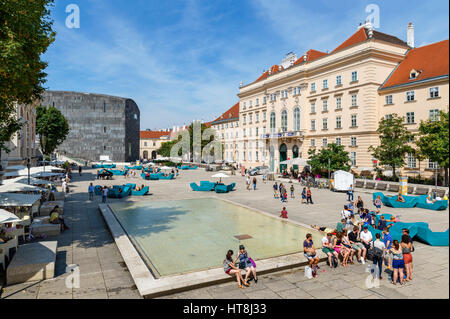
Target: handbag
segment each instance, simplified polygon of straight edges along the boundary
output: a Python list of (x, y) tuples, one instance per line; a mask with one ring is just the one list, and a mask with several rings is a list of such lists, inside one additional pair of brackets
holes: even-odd
[(249, 258), (248, 260), (255, 269), (256, 267), (256, 265), (252, 258)]
[(312, 272), (312, 268), (308, 266), (306, 266), (305, 269), (305, 277), (309, 278), (307, 279), (312, 279), (313, 277)]
[(372, 250), (372, 255), (378, 258), (381, 258), (383, 255), (383, 250), (377, 247), (373, 247)]

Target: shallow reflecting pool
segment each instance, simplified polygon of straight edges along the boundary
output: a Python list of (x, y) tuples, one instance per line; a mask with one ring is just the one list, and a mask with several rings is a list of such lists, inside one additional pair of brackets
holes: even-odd
[[(213, 198), (170, 201), (126, 202), (109, 204), (115, 215), (150, 268), (157, 277), (184, 273), (220, 267), (228, 249), (232, 249), (236, 254), (241, 243), (245, 246), (251, 257), (255, 260), (296, 253), (303, 250), (303, 243), (305, 236), (310, 230), (225, 201)], [(320, 243), (320, 233), (312, 232), (316, 248)]]

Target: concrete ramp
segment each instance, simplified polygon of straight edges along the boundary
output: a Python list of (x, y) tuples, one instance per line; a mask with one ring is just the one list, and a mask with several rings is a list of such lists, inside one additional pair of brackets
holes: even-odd
[(31, 281), (38, 281), (53, 278), (54, 274), (56, 255), (57, 245), (57, 241), (45, 241), (18, 246), (17, 251), (8, 267), (7, 266), (6, 280), (8, 285), (16, 284)]

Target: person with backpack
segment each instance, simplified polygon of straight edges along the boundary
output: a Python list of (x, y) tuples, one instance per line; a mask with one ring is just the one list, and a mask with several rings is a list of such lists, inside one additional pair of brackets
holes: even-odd
[[(327, 233), (327, 235), (322, 238), (322, 250), (328, 257), (328, 261), (331, 269), (333, 266), (337, 267), (338, 263), (338, 253), (334, 250), (332, 240), (332, 235), (331, 233)], [(332, 257), (334, 256), (335, 258)]]
[(372, 251), (372, 256), (373, 264), (378, 266), (378, 277), (381, 281), (382, 278), (381, 273), (382, 275), (383, 257), (384, 253), (385, 255), (386, 247), (383, 241), (381, 241), (381, 234), (376, 232), (375, 236), (375, 240), (371, 243)]

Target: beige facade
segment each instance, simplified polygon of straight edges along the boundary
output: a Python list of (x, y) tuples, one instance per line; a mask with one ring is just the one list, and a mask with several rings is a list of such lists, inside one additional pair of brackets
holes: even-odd
[(157, 150), (160, 148), (162, 143), (169, 141), (170, 136), (170, 132), (148, 131), (141, 131), (140, 136), (140, 159), (156, 159), (161, 156), (157, 155)]
[[(449, 111), (449, 81), (448, 76), (445, 78), (440, 78), (429, 81), (411, 84), (393, 88), (384, 89), (379, 91), (379, 119), (394, 113), (404, 117), (406, 125), (411, 132), (417, 133), (421, 121), (432, 120), (438, 119), (439, 111)], [(427, 176), (433, 175), (435, 171), (435, 164), (427, 159), (419, 162), (413, 155), (408, 154), (406, 160), (406, 166), (402, 169), (402, 173), (412, 176), (418, 174), (414, 172), (419, 171)], [(415, 99), (408, 101), (408, 94), (410, 100), (412, 95)]]
[(280, 171), (280, 161), (295, 157), (308, 158), (308, 149), (319, 149), (331, 143), (343, 144), (351, 156), (352, 164), (355, 168), (372, 166), (372, 157), (367, 149), (371, 145), (375, 145), (378, 140), (376, 132), (380, 112), (378, 89), (402, 59), (409, 48), (400, 41), (387, 41), (382, 37), (370, 36), (370, 32), (364, 30), (369, 34), (368, 38), (327, 54), (322, 55), (314, 59), (305, 56), (301, 63), (292, 65), (253, 83), (242, 87), (238, 95), (240, 99), (240, 122), (243, 133), (241, 163), (247, 167), (266, 165), (275, 171)]
[(222, 160), (232, 163), (239, 162), (239, 142), (240, 138), (239, 111), (239, 103), (237, 103), (218, 118), (210, 123), (211, 127), (216, 131), (216, 138), (221, 141), (222, 147)]
[(27, 159), (30, 159), (31, 166), (36, 166), (37, 161), (36, 128), (36, 109), (37, 103), (26, 105), (17, 105), (16, 109), (17, 111), (17, 116), (23, 124), (21, 129), (13, 137), (8, 146), (10, 153), (2, 152), (1, 159), (8, 159), (8, 166), (21, 165), (27, 165)]

